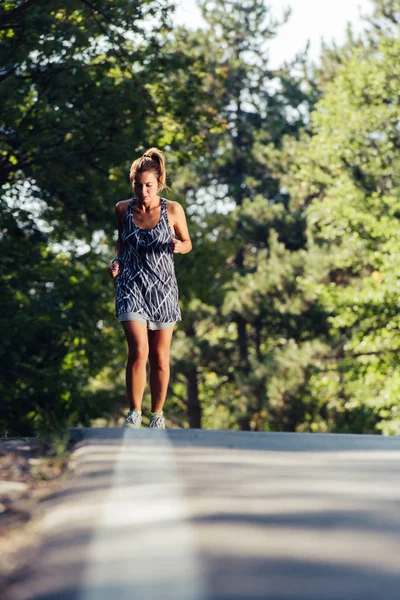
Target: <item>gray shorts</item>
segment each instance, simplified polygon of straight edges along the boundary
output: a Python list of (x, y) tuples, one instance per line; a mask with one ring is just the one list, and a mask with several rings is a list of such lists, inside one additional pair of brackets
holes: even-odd
[(119, 321), (133, 321), (142, 323), (146, 325), (149, 330), (161, 330), (168, 329), (174, 326), (176, 322), (163, 323), (161, 322), (155, 322), (147, 319), (142, 315), (138, 313), (132, 312), (127, 313), (123, 313), (117, 316)]

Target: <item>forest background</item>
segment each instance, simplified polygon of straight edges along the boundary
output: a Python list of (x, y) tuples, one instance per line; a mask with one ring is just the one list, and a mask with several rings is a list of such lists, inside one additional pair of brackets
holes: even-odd
[[(167, 426), (277, 431), (346, 432), (400, 434), (399, 289), (400, 257), (400, 0), (374, 0), (374, 12), (359, 35), (349, 30), (344, 45), (324, 45), (318, 65), (309, 60), (306, 50), (278, 69), (268, 67), (268, 51), (282, 22), (273, 15), (267, 0), (200, 0), (207, 29), (194, 31), (173, 25), (174, 2), (166, 0), (44, 0), (6, 0), (0, 7), (1, 61), (0, 65), (1, 295), (1, 331), (0, 428), (3, 436), (26, 435), (78, 425), (119, 424), (127, 408), (124, 378), (126, 351), (124, 335), (114, 316), (114, 283), (106, 272), (116, 237), (114, 205), (131, 196), (128, 174), (131, 161), (152, 145), (165, 151), (169, 172), (170, 198), (181, 202), (187, 213), (194, 251), (175, 258), (183, 317), (173, 338), (171, 383), (166, 408)], [(151, 406), (147, 391), (143, 407)]]

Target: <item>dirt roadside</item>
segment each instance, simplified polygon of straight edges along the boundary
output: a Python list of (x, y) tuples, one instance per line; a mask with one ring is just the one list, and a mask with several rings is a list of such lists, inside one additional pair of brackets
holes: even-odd
[(52, 445), (33, 438), (1, 438), (0, 444), (0, 589), (6, 590), (9, 582), (30, 558), (41, 541), (41, 519), (44, 501), (65, 486), (74, 469), (69, 452), (56, 452)]

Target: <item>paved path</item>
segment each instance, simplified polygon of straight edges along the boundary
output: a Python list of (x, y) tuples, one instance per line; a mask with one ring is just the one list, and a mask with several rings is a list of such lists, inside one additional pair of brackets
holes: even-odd
[(400, 438), (347, 435), (225, 432), (189, 430), (148, 430), (83, 429), (73, 431), (81, 439), (74, 454), (77, 465), (76, 474), (67, 489), (49, 503), (44, 523), (45, 539), (36, 560), (12, 590), (12, 600), (301, 600), (400, 600)]

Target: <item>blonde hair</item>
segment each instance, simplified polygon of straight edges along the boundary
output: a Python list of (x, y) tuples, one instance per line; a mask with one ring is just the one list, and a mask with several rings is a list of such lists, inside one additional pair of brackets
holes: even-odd
[(143, 155), (143, 156), (135, 160), (132, 164), (130, 170), (130, 182), (132, 184), (137, 174), (148, 172), (154, 172), (157, 178), (160, 190), (166, 188), (166, 174), (165, 159), (163, 153), (158, 149), (153, 147), (147, 150)]

